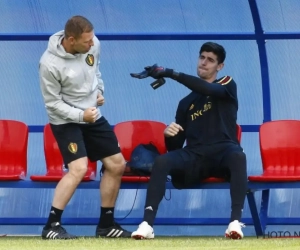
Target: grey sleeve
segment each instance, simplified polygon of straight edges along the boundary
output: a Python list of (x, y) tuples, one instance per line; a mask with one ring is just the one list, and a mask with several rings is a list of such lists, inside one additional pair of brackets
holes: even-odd
[(101, 76), (100, 67), (100, 54), (101, 50), (100, 41), (99, 42), (98, 49), (99, 51), (97, 61), (96, 75), (98, 82), (98, 88), (101, 92), (103, 96), (104, 93), (104, 83)]
[(40, 84), (41, 90), (45, 104), (46, 108), (60, 117), (68, 121), (78, 123), (83, 121), (83, 115), (84, 111), (80, 109), (71, 106), (63, 101), (61, 93), (61, 85), (54, 75), (48, 67), (42, 64), (39, 65)]

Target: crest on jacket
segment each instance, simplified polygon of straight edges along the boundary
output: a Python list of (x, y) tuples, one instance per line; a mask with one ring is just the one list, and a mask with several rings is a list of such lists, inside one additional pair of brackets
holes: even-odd
[(76, 154), (78, 149), (78, 147), (76, 143), (71, 142), (68, 147), (68, 149), (71, 153)]
[(86, 62), (89, 66), (93, 66), (94, 64), (94, 56), (92, 54), (88, 54), (85, 60)]

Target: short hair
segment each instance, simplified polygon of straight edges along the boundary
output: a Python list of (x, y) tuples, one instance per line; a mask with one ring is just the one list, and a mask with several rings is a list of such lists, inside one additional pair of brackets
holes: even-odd
[(223, 46), (219, 44), (211, 42), (205, 42), (201, 47), (199, 53), (201, 56), (201, 53), (205, 51), (206, 52), (210, 52), (214, 53), (217, 57), (218, 63), (223, 63), (226, 57), (226, 52)]
[(73, 36), (75, 39), (80, 37), (82, 33), (91, 32), (94, 28), (92, 24), (89, 20), (82, 16), (77, 15), (79, 16), (74, 16), (72, 17), (66, 22), (64, 31), (66, 39), (67, 37)]

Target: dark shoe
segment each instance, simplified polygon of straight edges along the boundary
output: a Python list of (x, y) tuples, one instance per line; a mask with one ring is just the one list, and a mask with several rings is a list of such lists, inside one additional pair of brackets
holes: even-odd
[(65, 229), (63, 228), (59, 222), (55, 222), (51, 224), (51, 228), (47, 229), (43, 229), (42, 234), (42, 239), (65, 239), (63, 240), (72, 239), (76, 239), (77, 237), (77, 236), (67, 233)]
[(122, 228), (119, 224), (115, 223), (114, 225), (108, 228), (101, 228), (98, 226), (97, 225), (96, 232), (96, 237), (116, 238), (131, 238), (131, 232), (128, 231)]

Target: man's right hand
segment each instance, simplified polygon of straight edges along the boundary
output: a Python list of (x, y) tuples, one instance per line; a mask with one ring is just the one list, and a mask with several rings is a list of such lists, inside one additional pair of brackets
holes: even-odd
[(98, 117), (98, 113), (99, 113), (96, 107), (91, 107), (84, 110), (83, 119), (84, 122), (94, 123), (95, 122), (97, 117)]
[(178, 131), (183, 131), (183, 129), (180, 125), (175, 123), (176, 122), (172, 122), (164, 131), (164, 136), (167, 137), (172, 137), (178, 134), (180, 132)]

